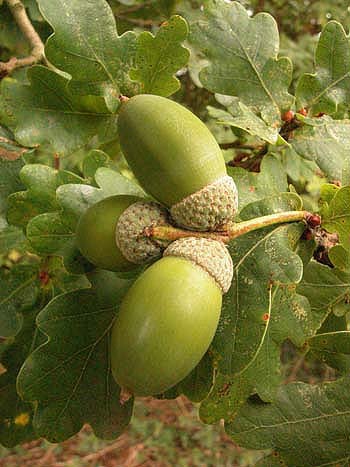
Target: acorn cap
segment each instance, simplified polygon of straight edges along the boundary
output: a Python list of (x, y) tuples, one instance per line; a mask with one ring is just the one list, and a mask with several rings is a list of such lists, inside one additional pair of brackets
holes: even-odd
[(193, 230), (203, 231), (223, 229), (226, 224), (232, 221), (237, 211), (238, 205), (238, 194), (236, 186), (232, 178), (226, 175), (220, 178), (196, 192), (188, 196), (170, 208), (171, 217), (177, 225)]
[(163, 255), (164, 256), (173, 256), (185, 258), (193, 262), (204, 269), (216, 282), (224, 295), (230, 288), (233, 276), (233, 265), (231, 257), (227, 249), (223, 243), (214, 239), (191, 237), (186, 237), (175, 241), (168, 246)]
[(137, 264), (142, 264), (159, 257), (169, 242), (166, 242), (152, 238), (144, 236), (144, 228), (159, 225), (168, 225), (168, 213), (166, 209), (156, 202), (139, 201), (134, 203), (125, 210), (119, 218), (116, 227), (116, 243), (125, 258), (131, 262)]

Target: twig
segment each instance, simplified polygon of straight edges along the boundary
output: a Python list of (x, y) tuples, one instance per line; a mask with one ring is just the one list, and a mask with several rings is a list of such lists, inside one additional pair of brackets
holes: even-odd
[(28, 41), (31, 47), (31, 53), (29, 56), (22, 58), (13, 57), (7, 62), (0, 62), (0, 76), (5, 76), (9, 74), (17, 68), (32, 65), (40, 61), (45, 60), (44, 49), (44, 45), (40, 37), (34, 28), (26, 12), (26, 10), (23, 4), (20, 0), (5, 0), (19, 28)]

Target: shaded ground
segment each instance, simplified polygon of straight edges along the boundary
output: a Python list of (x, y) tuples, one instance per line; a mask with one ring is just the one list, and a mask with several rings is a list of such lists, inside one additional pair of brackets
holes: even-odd
[(95, 437), (89, 427), (85, 427), (79, 434), (60, 444), (51, 444), (42, 440), (37, 441), (9, 450), (0, 447), (0, 467), (187, 467), (253, 467), (258, 459), (263, 456), (261, 452), (244, 450), (236, 446), (225, 433), (221, 425), (211, 426), (204, 425), (198, 420), (195, 407), (184, 398), (177, 398), (176, 400), (164, 401), (149, 399), (139, 400), (135, 405), (135, 414), (132, 422), (127, 431), (120, 438), (113, 442), (107, 442), (99, 440)]

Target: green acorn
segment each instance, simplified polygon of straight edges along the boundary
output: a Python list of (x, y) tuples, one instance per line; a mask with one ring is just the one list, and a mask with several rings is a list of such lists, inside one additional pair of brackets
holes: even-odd
[(118, 128), (121, 146), (126, 159), (142, 187), (156, 199), (168, 207), (176, 224), (192, 230), (218, 230), (232, 220), (237, 210), (238, 198), (235, 183), (227, 174), (222, 152), (215, 139), (203, 122), (187, 109), (174, 101), (156, 95), (137, 95), (122, 104), (118, 122)]
[(168, 215), (166, 209), (157, 203), (144, 201), (140, 198), (129, 195), (117, 195), (102, 200), (88, 208), (80, 219), (77, 227), (76, 236), (77, 245), (81, 253), (93, 264), (99, 268), (118, 272), (129, 271), (135, 268), (140, 264), (146, 263), (160, 256), (166, 245), (160, 241), (145, 237), (143, 233), (144, 228), (155, 225), (168, 225)]
[(181, 381), (199, 362), (207, 350), (214, 336), (219, 320), (222, 303), (222, 294), (226, 292), (230, 286), (233, 272), (232, 260), (224, 244), (215, 240), (189, 237), (175, 241), (165, 250), (164, 257), (151, 265), (147, 270), (142, 273), (124, 297), (112, 330), (111, 345), (111, 358), (112, 370), (115, 380), (125, 391), (135, 395), (144, 396), (160, 394)]

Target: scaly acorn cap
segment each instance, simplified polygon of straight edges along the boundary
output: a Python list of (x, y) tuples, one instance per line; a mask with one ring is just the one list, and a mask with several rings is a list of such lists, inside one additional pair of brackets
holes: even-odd
[(131, 262), (137, 264), (142, 264), (161, 256), (162, 252), (169, 243), (157, 239), (149, 238), (144, 235), (144, 229), (147, 227), (163, 225), (169, 225), (168, 218), (168, 213), (166, 209), (156, 202), (139, 201), (132, 204), (120, 216), (116, 226), (116, 243), (125, 258)]
[(216, 282), (224, 295), (230, 288), (233, 276), (233, 266), (232, 259), (227, 249), (223, 243), (214, 239), (191, 237), (185, 237), (177, 240), (170, 244), (164, 252), (163, 256), (174, 256), (183, 258), (193, 262), (204, 269)]
[(220, 230), (229, 222), (233, 220), (238, 208), (238, 194), (236, 186), (232, 178), (226, 175), (220, 178), (196, 192), (188, 196), (170, 208), (171, 217), (177, 225), (192, 230), (205, 231)]

